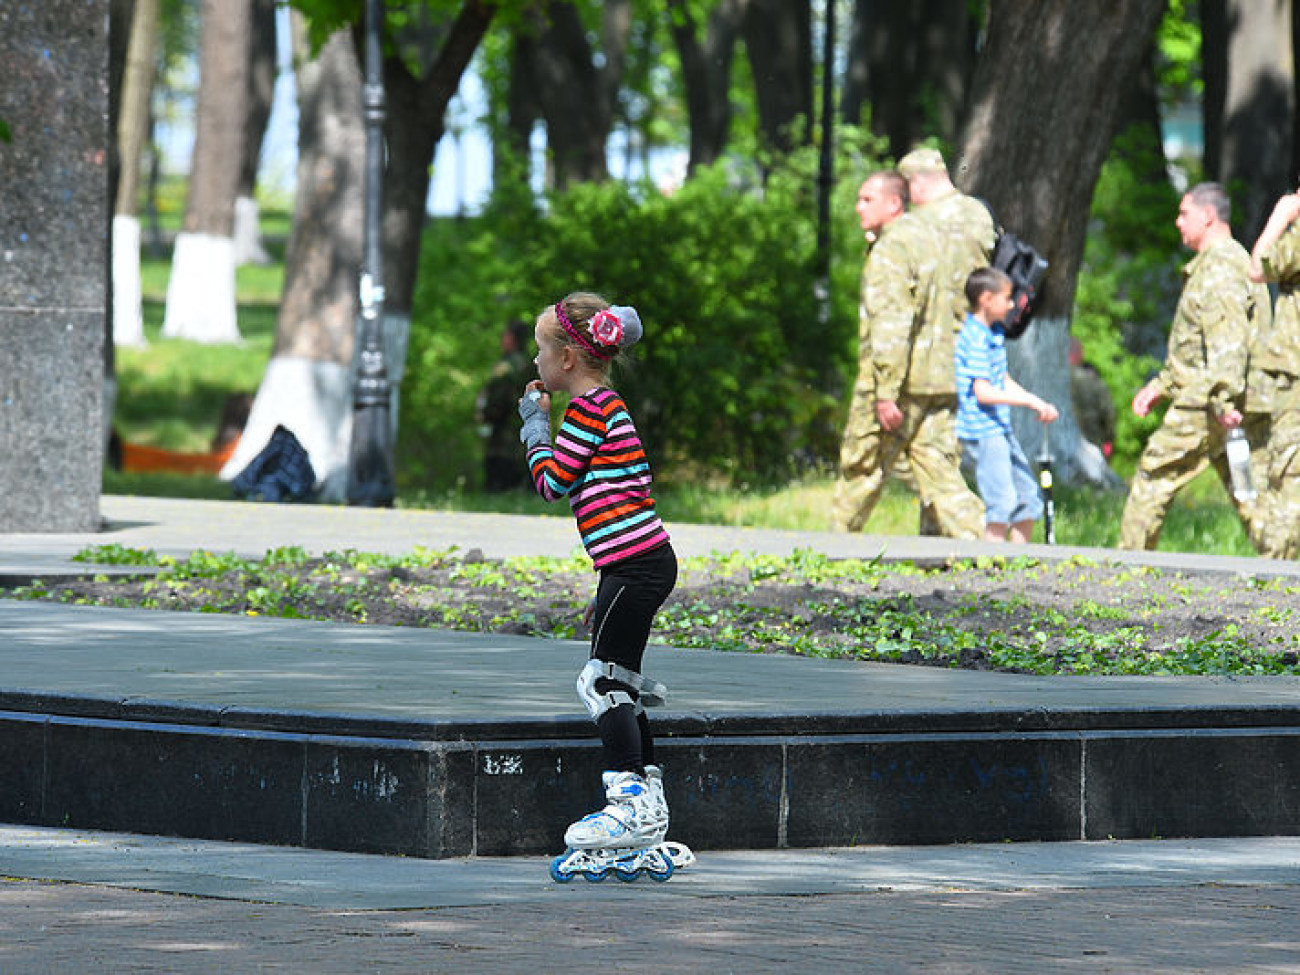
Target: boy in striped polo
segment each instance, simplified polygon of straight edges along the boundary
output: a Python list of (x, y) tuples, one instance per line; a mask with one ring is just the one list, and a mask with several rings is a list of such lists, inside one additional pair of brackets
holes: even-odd
[(1006, 274), (992, 267), (978, 268), (967, 277), (965, 293), (970, 310), (955, 345), (954, 363), (958, 400), (956, 430), (966, 461), (975, 467), (978, 490), (985, 504), (985, 540), (1028, 542), (1043, 506), (1036, 479), (1010, 425), (1010, 406), (1022, 406), (1034, 410), (1043, 424), (1055, 421), (1058, 409), (1017, 384), (1008, 374), (1003, 321), (1012, 308), (1012, 282)]

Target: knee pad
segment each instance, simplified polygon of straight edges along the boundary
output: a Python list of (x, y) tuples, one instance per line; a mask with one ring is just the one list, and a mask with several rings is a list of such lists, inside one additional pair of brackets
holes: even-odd
[[(593, 719), (597, 720), (610, 709), (625, 704), (633, 706), (639, 715), (646, 707), (662, 706), (666, 702), (667, 688), (661, 683), (615, 663), (591, 658), (579, 674), (576, 683), (577, 692)], [(596, 689), (597, 681), (603, 678), (615, 682), (621, 686), (602, 692)]]

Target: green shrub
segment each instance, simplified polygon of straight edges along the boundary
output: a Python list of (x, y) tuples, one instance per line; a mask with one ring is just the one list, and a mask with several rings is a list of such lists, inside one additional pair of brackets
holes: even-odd
[(846, 136), (833, 208), (835, 252), (829, 313), (822, 317), (817, 304), (815, 154), (800, 152), (759, 176), (731, 160), (699, 171), (677, 192), (665, 196), (648, 185), (582, 184), (550, 198), (544, 213), (531, 204), (523, 180), (510, 181), (481, 219), (437, 222), (426, 232), (403, 397), (401, 454), (404, 480), (410, 485), (435, 489), (476, 480), (480, 453), (473, 427), (473, 400), (498, 354), (498, 338), (509, 317), (533, 319), (544, 306), (572, 290), (592, 290), (639, 308), (648, 336), (616, 383), (627, 396), (658, 469), (705, 479), (767, 484), (834, 458), (855, 354), (857, 285), (863, 247), (851, 204), (870, 154)]

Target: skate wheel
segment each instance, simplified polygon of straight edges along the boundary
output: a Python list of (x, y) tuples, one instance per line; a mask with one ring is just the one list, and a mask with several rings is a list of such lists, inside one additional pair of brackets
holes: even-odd
[(639, 870), (632, 870), (630, 871), (618, 868), (615, 868), (614, 873), (616, 878), (620, 881), (626, 883), (631, 883), (636, 881), (641, 871)]
[(567, 854), (563, 854), (553, 859), (550, 865), (550, 874), (553, 880), (563, 884), (568, 883), (573, 879), (573, 875), (568, 873), (564, 873), (561, 868), (568, 856)]
[(674, 873), (674, 866), (670, 860), (664, 859), (664, 869), (660, 870), (648, 868), (644, 871), (651, 879), (657, 882), (663, 882), (668, 880)]
[(585, 880), (592, 883), (598, 883), (604, 881), (608, 876), (610, 871), (607, 867), (603, 869), (597, 870), (582, 871), (582, 874)]

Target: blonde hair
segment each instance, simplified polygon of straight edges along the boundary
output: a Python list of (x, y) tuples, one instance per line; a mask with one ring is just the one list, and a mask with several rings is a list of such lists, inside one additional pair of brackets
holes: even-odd
[[(620, 358), (623, 349), (619, 349), (607, 357), (595, 355), (590, 347), (571, 334), (560, 322), (555, 305), (548, 305), (537, 320), (553, 339), (562, 346), (572, 348), (579, 356), (585, 367), (603, 377), (608, 377), (614, 362)], [(557, 304), (573, 327), (583, 338), (594, 344), (591, 332), (591, 319), (599, 312), (610, 308), (612, 304), (598, 294), (580, 291), (571, 293), (560, 300)]]

